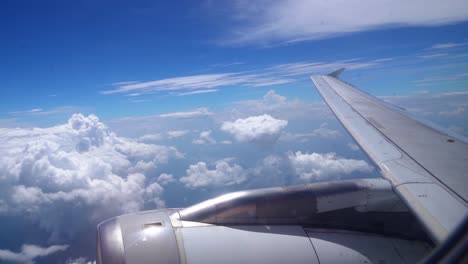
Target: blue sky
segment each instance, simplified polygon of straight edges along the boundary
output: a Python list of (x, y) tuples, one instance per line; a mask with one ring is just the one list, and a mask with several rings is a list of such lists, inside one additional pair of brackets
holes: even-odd
[(96, 224), (115, 215), (141, 210), (165, 207), (184, 207), (220, 194), (236, 190), (355, 178), (379, 177), (379, 173), (327, 108), (309, 79), (309, 75), (327, 73), (342, 67), (348, 68), (341, 77), (370, 93), (397, 105), (454, 133), (467, 136), (468, 126), (465, 109), (468, 105), (468, 4), (463, 1), (392, 1), (388, 2), (362, 1), (360, 6), (353, 1), (238, 1), (78, 1), (7, 1), (0, 4), (0, 122), (0, 223), (10, 228), (0, 230), (0, 262), (85, 263), (94, 261), (94, 233)]
[[(269, 67), (291, 63), (310, 62), (334, 63), (338, 61), (355, 60), (360, 63), (367, 63), (377, 59), (392, 59), (348, 73), (354, 83), (379, 95), (407, 94), (420, 89), (441, 90), (461, 90), (466, 84), (466, 78), (424, 87), (416, 85), (414, 81), (435, 76), (445, 76), (465, 73), (467, 45), (441, 49), (429, 49), (434, 45), (448, 43), (466, 43), (467, 39), (468, 24), (451, 22), (433, 26), (430, 18), (420, 18), (427, 26), (392, 27), (387, 25), (373, 29), (344, 34), (332, 33), (316, 40), (287, 43), (288, 39), (270, 40), (270, 35), (258, 40), (232, 44), (225, 39), (234, 38), (240, 24), (246, 23), (236, 18), (241, 12), (249, 13), (240, 7), (233, 7), (231, 12), (225, 7), (208, 1), (196, 4), (186, 1), (171, 3), (124, 3), (87, 1), (73, 4), (58, 1), (35, 3), (13, 1), (2, 8), (1, 22), (4, 39), (0, 45), (2, 61), (2, 93), (0, 111), (2, 118), (24, 118), (15, 112), (35, 110), (66, 112), (62, 119), (73, 111), (92, 112), (105, 119), (134, 115), (154, 114), (206, 106), (219, 107), (222, 102), (251, 98), (272, 88), (279, 89), (288, 96), (318, 99), (317, 93), (310, 91), (309, 74), (326, 71), (327, 67), (313, 68), (295, 76), (286, 84), (267, 85), (260, 87), (245, 86), (241, 83), (230, 85), (210, 87), (198, 87), (199, 90), (218, 89), (216, 93), (187, 96), (174, 96), (165, 91), (143, 96), (102, 95), (102, 91), (118, 87), (109, 84), (136, 81), (141, 82), (196, 75), (247, 72), (268, 72)], [(443, 56), (425, 59), (420, 56), (435, 55)], [(43, 124), (50, 124), (46, 119), (42, 119)], [(337, 27), (336, 31), (349, 29)], [(442, 64), (447, 65), (442, 69), (438, 68)], [(368, 24), (379, 22), (363, 21)]]

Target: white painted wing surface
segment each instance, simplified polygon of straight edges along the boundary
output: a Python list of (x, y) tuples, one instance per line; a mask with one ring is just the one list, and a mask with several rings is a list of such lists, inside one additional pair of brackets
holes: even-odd
[(363, 149), (381, 170), (384, 177), (391, 182), (395, 191), (404, 201), (425, 227), (436, 243), (442, 242), (468, 214), (468, 144), (411, 118), (405, 111), (390, 107), (381, 101), (336, 78), (336, 73), (327, 76), (319, 75), (310, 77), (314, 84), (328, 105), (340, 121)]

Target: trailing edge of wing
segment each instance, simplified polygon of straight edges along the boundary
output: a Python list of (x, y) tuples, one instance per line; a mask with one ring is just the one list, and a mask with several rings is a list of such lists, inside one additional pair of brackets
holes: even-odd
[(455, 140), (447, 134), (434, 129), (416, 121), (402, 112), (389, 107), (379, 100), (336, 78), (341, 73), (343, 68), (326, 76), (320, 75), (311, 77), (314, 84), (328, 105), (340, 121), (362, 148), (381, 170), (384, 177), (391, 182), (395, 191), (419, 219), (437, 244), (442, 242), (468, 214), (468, 178), (466, 174), (468, 161), (468, 144), (459, 140)]

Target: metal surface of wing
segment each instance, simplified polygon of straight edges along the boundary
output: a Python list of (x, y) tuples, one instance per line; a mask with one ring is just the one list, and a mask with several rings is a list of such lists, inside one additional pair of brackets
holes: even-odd
[(391, 182), (394, 189), (429, 232), (433, 240), (437, 243), (441, 243), (467, 215), (468, 185), (468, 144), (415, 120), (403, 110), (392, 107), (337, 78), (340, 71), (336, 74), (311, 76), (312, 81), (328, 105), (340, 121), (361, 147), (370, 157), (381, 170), (384, 177)]

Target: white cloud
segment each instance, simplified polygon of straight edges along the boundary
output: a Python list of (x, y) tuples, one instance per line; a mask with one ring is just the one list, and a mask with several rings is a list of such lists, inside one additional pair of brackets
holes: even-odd
[(109, 84), (107, 85), (115, 86), (124, 85), (138, 83), (138, 81), (124, 81), (120, 82), (117, 82)]
[(431, 54), (423, 55), (419, 56), (419, 58), (426, 59), (430, 59), (444, 57), (448, 55), (448, 53), (439, 53), (435, 54)]
[[(177, 77), (126, 85), (121, 86), (115, 89), (100, 92), (103, 94), (111, 94), (120, 93), (127, 94), (131, 96), (136, 96), (153, 93), (160, 91), (166, 91), (189, 90), (189, 92), (185, 92), (185, 95), (200, 93), (200, 91), (207, 91), (214, 92), (214, 88), (218, 87), (234, 85), (253, 86), (253, 87), (287, 83), (291, 82), (294, 80), (280, 78), (263, 73), (230, 72), (232, 73), (218, 73), (197, 75)], [(191, 90), (201, 90), (197, 92)]]
[[(86, 117), (80, 114), (74, 114), (66, 124), (45, 128), (21, 129), (0, 128), (0, 197), (1, 207), (0, 214), (11, 215), (28, 213), (32, 220), (37, 221), (39, 227), (50, 232), (52, 240), (73, 236), (80, 228), (89, 224), (94, 224), (104, 218), (127, 212), (141, 210), (146, 203), (161, 207), (164, 203), (161, 197), (163, 189), (155, 185), (145, 186), (145, 174), (156, 169), (158, 165), (183, 156), (175, 148), (141, 143), (119, 137), (113, 133), (94, 115)], [(81, 217), (75, 218), (76, 212), (80, 212)]]
[(79, 108), (74, 106), (60, 106), (62, 107), (58, 107), (47, 110), (40, 108), (36, 108), (28, 110), (16, 111), (9, 112), (10, 115), (22, 115), (39, 116), (43, 116), (59, 114), (67, 114), (75, 112), (80, 109)]
[(198, 139), (193, 140), (193, 143), (196, 144), (214, 144), (217, 142), (211, 136), (212, 131), (210, 130), (206, 130), (201, 132)]
[[(450, 92), (446, 92), (438, 94), (435, 94), (432, 96), (437, 97), (441, 97), (458, 96), (464, 96), (468, 95), (468, 91), (452, 91)], [(464, 74), (462, 75), (464, 76), (468, 76), (468, 73)]]
[(158, 183), (162, 184), (160, 185), (165, 185), (169, 183), (174, 182), (175, 180), (172, 174), (168, 174), (164, 173), (160, 175), (157, 179)]
[(231, 111), (224, 118), (224, 120), (231, 119), (245, 118), (250, 116), (257, 115), (267, 114), (271, 116), (275, 116), (276, 118), (291, 121), (291, 122), (296, 121), (304, 122), (304, 120), (318, 119), (316, 121), (335, 120), (335, 118), (331, 111), (323, 101), (309, 102), (296, 99), (289, 99), (279, 94), (273, 90), (269, 90), (260, 100), (247, 100), (234, 102)]
[(45, 111), (41, 108), (33, 108), (35, 109), (21, 111), (9, 112), (11, 114), (31, 114), (40, 112)]
[[(414, 81), (414, 83), (419, 84), (428, 84), (445, 81), (453, 81), (461, 79), (468, 77), (468, 72), (463, 72), (465, 73), (460, 73), (442, 76), (431, 77), (417, 80)], [(441, 93), (444, 94), (451, 94), (451, 92), (447, 93)]]
[(286, 127), (289, 121), (277, 119), (265, 114), (260, 116), (253, 116), (243, 119), (238, 119), (233, 122), (224, 122), (221, 127), (222, 130), (227, 132), (231, 134), (240, 142), (253, 142), (268, 143), (275, 142), (280, 135), (282, 129)]
[(35, 245), (24, 244), (21, 248), (21, 252), (13, 252), (9, 250), (0, 249), (0, 259), (7, 262), (24, 263), (35, 263), (35, 259), (40, 257), (44, 257), (58, 252), (67, 250), (68, 245), (53, 245), (45, 248)]
[(129, 102), (133, 103), (137, 103), (148, 102), (151, 100), (143, 99), (133, 99), (129, 100)]
[(432, 45), (429, 49), (447, 49), (462, 46), (467, 45), (468, 43), (464, 42), (466, 43), (440, 43)]
[(247, 71), (238, 72), (203, 74), (199, 75), (183, 76), (133, 84), (123, 85), (114, 89), (100, 92), (103, 94), (122, 94), (133, 97), (156, 93), (157, 92), (166, 92), (170, 95), (184, 96), (189, 95), (207, 93), (218, 92), (219, 88), (228, 86), (261, 87), (285, 84), (303, 80), (303, 78), (298, 78), (299, 75), (306, 75), (322, 73), (327, 73), (343, 67), (348, 70), (353, 70), (367, 68), (379, 65), (384, 62), (388, 61), (388, 59), (366, 61), (359, 59), (350, 59), (331, 62), (317, 62), (304, 61), (273, 65), (269, 67)]
[(333, 62), (308, 62), (306, 61), (289, 63), (283, 64), (279, 64), (266, 69), (270, 71), (277, 74), (281, 74), (288, 77), (300, 75), (307, 75), (324, 73), (328, 73), (335, 70), (346, 67), (347, 71), (360, 69), (372, 67), (377, 65), (388, 60), (379, 61), (375, 60), (371, 61), (364, 61), (356, 59), (351, 59), (349, 60), (341, 60)]
[(285, 43), (326, 38), (338, 35), (381, 28), (409, 26), (431, 26), (449, 24), (468, 20), (468, 6), (464, 0), (449, 0), (445, 1), (425, 0), (404, 1), (400, 0), (392, 1), (352, 0), (346, 1), (334, 0), (328, 1), (288, 0), (245, 1), (241, 0), (227, 6), (236, 24), (230, 32), (236, 32), (219, 43), (228, 45)]
[(178, 96), (184, 96), (198, 94), (212, 93), (220, 91), (217, 89), (206, 89), (204, 90), (198, 90), (189, 92), (185, 92), (176, 94)]
[(212, 187), (221, 186), (228, 186), (242, 183), (247, 180), (246, 174), (241, 166), (234, 164), (230, 165), (227, 160), (220, 160), (215, 163), (215, 168), (210, 170), (205, 162), (199, 162), (188, 167), (190, 168), (186, 170), (187, 175), (181, 178), (180, 181), (182, 183), (188, 188)]
[(166, 133), (169, 139), (178, 138), (183, 136), (189, 133), (191, 131), (187, 130), (171, 130), (173, 131), (169, 131)]
[(318, 180), (338, 178), (344, 174), (350, 174), (355, 171), (366, 172), (371, 172), (374, 168), (362, 160), (338, 158), (335, 153), (328, 153), (324, 154), (316, 153), (304, 153), (300, 152), (290, 153), (288, 157), (292, 167), (301, 180), (307, 181), (314, 180)]
[(160, 117), (165, 118), (187, 118), (200, 117), (213, 115), (212, 111), (211, 113), (207, 108), (199, 108), (189, 111), (175, 112), (163, 114), (160, 115)]

